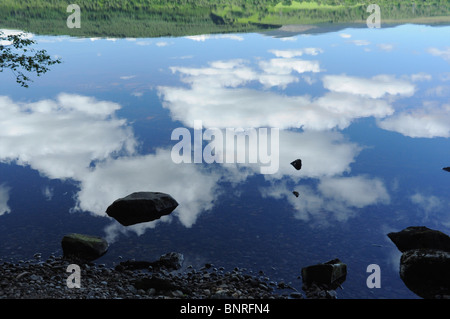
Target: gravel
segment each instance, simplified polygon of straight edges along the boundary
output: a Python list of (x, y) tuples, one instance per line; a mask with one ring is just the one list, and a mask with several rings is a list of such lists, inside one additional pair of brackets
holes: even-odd
[(105, 264), (80, 263), (80, 288), (68, 288), (68, 281), (73, 282), (74, 273), (67, 271), (67, 267), (73, 263), (61, 257), (50, 256), (46, 261), (40, 260), (40, 256), (35, 255), (33, 260), (13, 262), (0, 261), (0, 299), (185, 299), (294, 299), (303, 298), (303, 295), (294, 288), (281, 282), (279, 284), (261, 275), (253, 275), (246, 273), (245, 269), (235, 268), (229, 272), (222, 267), (218, 268), (210, 263), (199, 269), (189, 266), (180, 270), (171, 271), (166, 269), (143, 269), (133, 270), (117, 268), (108, 268)]

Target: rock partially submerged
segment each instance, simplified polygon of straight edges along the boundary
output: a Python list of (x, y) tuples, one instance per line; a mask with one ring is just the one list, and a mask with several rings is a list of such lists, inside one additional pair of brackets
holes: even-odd
[(416, 294), (421, 297), (427, 299), (433, 299), (450, 298), (450, 253), (445, 251), (429, 249), (414, 249), (406, 251), (402, 254), (400, 262), (400, 276), (407, 287)]
[(124, 226), (134, 225), (135, 224), (152, 221), (161, 218), (162, 216), (170, 214), (178, 205), (178, 203), (171, 195), (159, 192), (135, 192), (123, 198), (121, 198), (115, 201), (107, 208), (106, 213), (115, 219)]
[(422, 226), (411, 226), (399, 232), (389, 233), (388, 236), (402, 253), (400, 261), (400, 277), (409, 289), (419, 296), (426, 299), (445, 298), (450, 298), (450, 237), (442, 232)]
[(450, 237), (444, 233), (437, 230), (430, 229), (424, 226), (411, 226), (406, 228), (399, 232), (393, 232), (386, 234), (393, 242), (401, 252), (405, 252), (412, 249), (437, 249), (445, 251), (450, 252)]
[(318, 264), (302, 268), (302, 277), (303, 283), (309, 284), (315, 282), (315, 283), (331, 285), (336, 283), (346, 278), (347, 270), (346, 264), (342, 262), (338, 259), (334, 259), (324, 263)]
[(336, 299), (336, 294), (334, 290), (341, 286), (341, 284), (345, 281), (347, 273), (347, 265), (338, 259), (337, 258), (327, 262), (302, 268), (302, 277), (303, 285), (302, 289), (306, 292), (307, 298), (311, 298)]
[(66, 259), (71, 259), (79, 261), (84, 261), (88, 262), (97, 259), (102, 256), (107, 252), (108, 248), (108, 242), (104, 239), (100, 237), (90, 235), (73, 233), (64, 236), (61, 242), (63, 253), (63, 257)]

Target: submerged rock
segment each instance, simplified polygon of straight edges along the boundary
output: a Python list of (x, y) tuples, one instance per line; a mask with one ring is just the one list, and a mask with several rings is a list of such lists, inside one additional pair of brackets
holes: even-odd
[(428, 228), (424, 226), (410, 226), (399, 232), (393, 232), (386, 234), (393, 242), (401, 252), (404, 252), (413, 249), (437, 249), (450, 252), (450, 237), (444, 233), (437, 230), (433, 230)]
[(303, 284), (302, 288), (305, 292), (308, 299), (337, 299), (335, 290), (346, 280), (347, 270), (347, 265), (338, 259), (334, 259), (325, 263), (309, 266), (302, 269), (302, 278)]
[(290, 163), (296, 170), (300, 170), (302, 166), (302, 162), (301, 159), (296, 159), (296, 160)]
[(84, 261), (92, 261), (102, 256), (107, 252), (108, 248), (108, 242), (104, 239), (100, 237), (83, 234), (72, 233), (64, 236), (61, 242), (63, 253), (64, 259), (72, 259)]
[(400, 277), (408, 288), (417, 295), (423, 298), (429, 299), (442, 298), (450, 298), (450, 237), (442, 232), (422, 226), (411, 226), (399, 232), (393, 232), (388, 234), (388, 236), (402, 253), (400, 261)]
[(340, 282), (338, 285), (345, 280), (347, 272), (347, 268), (346, 264), (342, 262), (338, 259), (334, 259), (324, 263), (318, 264), (302, 268), (302, 277), (303, 283), (308, 284), (314, 283), (330, 285)]
[(178, 205), (178, 203), (171, 195), (159, 192), (135, 192), (123, 198), (121, 198), (115, 201), (107, 208), (106, 213), (115, 219), (120, 223), (125, 226), (133, 225), (139, 223), (152, 221), (161, 218), (162, 216), (170, 214)]

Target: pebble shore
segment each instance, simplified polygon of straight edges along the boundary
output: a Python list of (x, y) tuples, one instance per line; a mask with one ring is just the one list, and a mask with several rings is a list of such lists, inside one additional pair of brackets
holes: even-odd
[(72, 263), (62, 257), (51, 256), (45, 261), (40, 260), (40, 255), (36, 254), (35, 259), (13, 263), (0, 260), (0, 299), (184, 299), (304, 299), (303, 295), (294, 288), (282, 282), (277, 283), (271, 280), (262, 273), (252, 274), (243, 269), (235, 268), (231, 270), (227, 270), (222, 267), (218, 268), (211, 264), (206, 264), (198, 270), (191, 266), (175, 271), (170, 271), (163, 269), (126, 270), (114, 268), (110, 268), (103, 264), (86, 263), (80, 264), (80, 288), (68, 288), (67, 281), (71, 273), (67, 271), (67, 267)]

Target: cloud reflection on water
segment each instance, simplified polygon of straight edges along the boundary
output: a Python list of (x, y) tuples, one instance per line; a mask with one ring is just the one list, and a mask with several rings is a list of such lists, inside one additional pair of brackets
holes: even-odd
[[(125, 120), (117, 118), (114, 114), (120, 108), (118, 104), (77, 95), (60, 94), (55, 100), (43, 100), (29, 103), (15, 102), (5, 96), (0, 98), (0, 106), (8, 117), (0, 131), (3, 143), (0, 149), (0, 155), (3, 162), (11, 162), (21, 165), (29, 165), (48, 178), (63, 179), (70, 178), (78, 182), (80, 189), (76, 196), (76, 204), (73, 210), (88, 211), (100, 216), (105, 216), (106, 207), (116, 199), (135, 191), (146, 190), (160, 191), (169, 193), (179, 201), (180, 205), (174, 214), (186, 228), (192, 226), (202, 212), (212, 209), (223, 189), (221, 183), (242, 183), (259, 172), (256, 167), (249, 165), (226, 165), (213, 169), (192, 164), (178, 165), (171, 161), (170, 149), (158, 148), (154, 154), (140, 155), (136, 150), (138, 143), (129, 125)], [(324, 178), (338, 176), (350, 170), (350, 165), (361, 150), (360, 146), (350, 142), (339, 132), (321, 131), (302, 132), (290, 131), (280, 131), (280, 168), (277, 174), (265, 176), (268, 181), (277, 181), (287, 177), (294, 181), (310, 178)], [(307, 164), (297, 177), (289, 162), (300, 155)], [(155, 221), (130, 228), (135, 232), (142, 233), (146, 228), (154, 227)], [(365, 178), (358, 183), (371, 182)], [(116, 228), (111, 228), (118, 232), (123, 231)], [(161, 221), (171, 221), (170, 217)], [(345, 185), (353, 180), (348, 179)], [(352, 201), (346, 201), (354, 206)]]
[[(352, 175), (351, 167), (364, 147), (348, 140), (340, 130), (347, 128), (359, 118), (375, 117), (379, 127), (413, 137), (449, 137), (450, 110), (446, 104), (438, 108), (409, 109), (397, 110), (395, 104), (399, 99), (412, 97), (417, 91), (418, 82), (432, 80), (426, 73), (407, 76), (380, 74), (370, 77), (325, 73), (319, 58), (326, 50), (311, 47), (285, 50), (269, 50), (276, 58), (248, 60), (240, 59), (212, 61), (201, 67), (173, 66), (169, 69), (182, 80), (183, 86), (161, 86), (157, 88), (163, 106), (169, 110), (173, 120), (191, 128), (195, 120), (201, 120), (204, 126), (218, 128), (274, 127), (281, 129), (279, 145), (280, 155), (278, 173), (263, 176), (268, 184), (260, 188), (262, 196), (287, 200), (296, 218), (320, 223), (346, 220), (358, 213), (360, 209), (371, 205), (389, 204), (391, 198), (381, 178), (364, 175)], [(53, 100), (48, 99), (32, 102), (19, 102), (0, 95), (0, 110), (3, 116), (0, 122), (0, 161), (30, 166), (49, 178), (62, 179), (70, 178), (80, 183), (74, 210), (87, 211), (104, 217), (107, 206), (116, 199), (135, 191), (145, 190), (168, 192), (181, 204), (172, 215), (157, 221), (127, 228), (139, 234), (161, 222), (169, 222), (176, 216), (185, 227), (192, 227), (202, 212), (213, 209), (216, 201), (225, 189), (224, 183), (239, 185), (259, 173), (259, 167), (248, 165), (236, 165), (204, 166), (192, 164), (176, 165), (171, 160), (170, 149), (158, 148), (153, 154), (138, 154), (138, 141), (129, 122), (116, 116), (121, 104), (79, 95), (62, 93)], [(286, 89), (294, 85), (304, 88), (318, 83), (323, 86), (321, 92), (297, 95), (287, 94)], [(3, 185), (0, 189), (0, 211), (10, 212), (7, 202), (9, 189)], [(108, 228), (110, 239), (127, 229), (112, 223)], [(305, 164), (300, 172), (295, 171), (289, 163), (296, 158), (301, 158)], [(299, 190), (300, 198), (292, 196), (292, 189)], [(445, 57), (445, 51), (431, 52)], [(132, 78), (125, 74), (123, 81)]]

